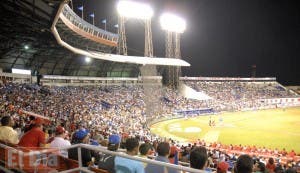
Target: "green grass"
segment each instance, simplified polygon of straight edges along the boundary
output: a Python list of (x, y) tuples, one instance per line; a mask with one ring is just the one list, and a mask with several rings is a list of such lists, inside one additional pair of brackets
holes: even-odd
[[(273, 149), (276, 148), (280, 149), (285, 148), (289, 151), (293, 149), (298, 153), (300, 153), (300, 108), (290, 108), (285, 110), (281, 109), (276, 109), (256, 111), (244, 112), (226, 113), (218, 115), (212, 115), (212, 119), (215, 119), (217, 127), (208, 127), (209, 116), (202, 116), (186, 120), (184, 119), (178, 119), (170, 120), (154, 124), (151, 128), (152, 133), (165, 137), (187, 142), (194, 142), (198, 139), (205, 139), (209, 141), (219, 141), (224, 144), (235, 144), (263, 146)], [(185, 132), (186, 129), (192, 127), (200, 129), (202, 130), (200, 131)], [(224, 121), (221, 124), (219, 121), (220, 115)], [(211, 136), (207, 134), (218, 134)]]

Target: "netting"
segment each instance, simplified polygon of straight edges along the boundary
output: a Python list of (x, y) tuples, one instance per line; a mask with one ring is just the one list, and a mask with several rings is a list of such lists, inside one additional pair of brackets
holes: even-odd
[(144, 99), (143, 97), (146, 106), (145, 109), (146, 116), (147, 120), (150, 120), (158, 116), (159, 116), (162, 111), (161, 98), (162, 98), (163, 90), (161, 78), (157, 76), (157, 73), (156, 66), (152, 65), (146, 65), (141, 67), (140, 68), (141, 74), (142, 84), (144, 91)]

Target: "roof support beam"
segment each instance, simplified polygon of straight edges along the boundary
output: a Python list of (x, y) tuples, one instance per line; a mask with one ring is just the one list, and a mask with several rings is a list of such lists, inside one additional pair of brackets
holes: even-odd
[(14, 61), (11, 66), (11, 70), (13, 68), (18, 59), (22, 54), (21, 51), (16, 57)]

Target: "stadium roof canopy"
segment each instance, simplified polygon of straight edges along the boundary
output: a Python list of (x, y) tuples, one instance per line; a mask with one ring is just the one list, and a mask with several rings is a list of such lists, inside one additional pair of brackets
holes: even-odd
[[(163, 65), (190, 66), (187, 62), (178, 59), (158, 58), (152, 58), (115, 55), (118, 37), (118, 35), (97, 28), (83, 20), (72, 11), (67, 5), (63, 5), (60, 0), (8, 0), (0, 3), (1, 19), (0, 36), (1, 40), (0, 47), (0, 68), (5, 72), (10, 72), (12, 68), (31, 70), (33, 75), (43, 74), (54, 75), (98, 76), (104, 77), (108, 76), (113, 77), (136, 77), (140, 72), (139, 67), (146, 64)], [(85, 62), (86, 57), (93, 58), (92, 62)]]
[[(60, 0), (7, 0), (0, 3), (0, 13), (1, 17), (0, 26), (0, 68), (5, 72), (10, 72), (12, 68), (26, 69), (30, 69), (33, 74), (65, 75), (88, 76), (129, 76), (133, 77), (139, 75), (139, 65), (135, 64), (120, 63), (96, 59), (93, 59), (91, 63), (87, 64), (84, 56), (76, 54), (58, 44), (50, 29), (58, 9), (61, 2)], [(115, 51), (115, 47), (97, 46), (97, 49), (105, 53), (111, 53)], [(73, 42), (82, 45), (87, 45), (79, 42), (82, 38), (73, 36)], [(64, 36), (68, 36), (69, 33), (66, 30)]]

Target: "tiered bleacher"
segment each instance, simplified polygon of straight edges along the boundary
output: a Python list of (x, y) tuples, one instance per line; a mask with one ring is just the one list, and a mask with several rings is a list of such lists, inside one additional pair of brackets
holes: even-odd
[[(190, 86), (199, 92), (203, 92), (213, 98), (210, 104), (215, 110), (222, 111), (250, 110), (253, 109), (269, 108), (283, 105), (287, 103), (282, 99), (286, 98), (290, 99), (299, 97), (297, 94), (287, 89), (281, 85), (273, 79), (270, 80), (244, 79), (237, 78), (229, 80), (226, 78), (205, 78), (201, 80), (201, 77), (200, 80), (188, 79), (184, 81), (186, 85)], [(268, 103), (270, 99), (274, 99), (274, 104)], [(280, 99), (277, 103), (276, 99)]]
[[(0, 132), (0, 140), (5, 146), (9, 145), (19, 150), (40, 150), (55, 144), (51, 142), (58, 140), (61, 147), (66, 147), (81, 143), (106, 147), (110, 150), (111, 145), (119, 145), (130, 156), (135, 156), (139, 153), (133, 147), (135, 141), (129, 141), (134, 138), (141, 144), (147, 144), (146, 158), (153, 158), (157, 160), (173, 164), (189, 165), (188, 163), (193, 162), (190, 151), (201, 152), (197, 151), (199, 146), (206, 147), (209, 164), (206, 171), (218, 171), (220, 163), (226, 162), (227, 170), (231, 170), (238, 156), (246, 153), (258, 162), (266, 163), (269, 158), (274, 158), (276, 166), (285, 170), (296, 168), (300, 160), (299, 155), (293, 151), (286, 151), (282, 149), (271, 149), (252, 146), (237, 146), (233, 145), (227, 146), (220, 143), (207, 143), (201, 139), (188, 145), (181, 145), (171, 139), (160, 138), (150, 133), (148, 126), (149, 121), (162, 118), (176, 118), (186, 116), (192, 116), (226, 110), (230, 111), (253, 108), (264, 108), (268, 105), (275, 105), (270, 102), (261, 102), (265, 99), (296, 98), (296, 94), (290, 92), (275, 81), (192, 81), (184, 80), (185, 84), (207, 94), (214, 99), (208, 100), (201, 100), (187, 99), (177, 91), (162, 87), (160, 91), (153, 89), (151, 96), (145, 95), (143, 86), (138, 82), (127, 84), (122, 82), (117, 84), (96, 82), (100, 85), (88, 86), (40, 86), (28, 83), (19, 83), (3, 80), (0, 85), (0, 115), (3, 120), (1, 128), (9, 131), (11, 126), (16, 132), (10, 132), (18, 138), (14, 141), (10, 141), (11, 137), (7, 137)], [(38, 167), (34, 169), (42, 169), (46, 172), (52, 169), (65, 170), (81, 166), (91, 167), (95, 171), (100, 171), (97, 166), (100, 162), (102, 155), (83, 148), (82, 153), (85, 157), (79, 160), (77, 150), (50, 150), (50, 153), (55, 153), (60, 158), (58, 167), (46, 168)], [(147, 97), (154, 99), (161, 108), (154, 115), (147, 115), (147, 106), (145, 101)], [(168, 157), (159, 154), (159, 145), (170, 152)], [(2, 144), (1, 161), (6, 160), (7, 153)], [(37, 139), (34, 147), (32, 141), (38, 135), (44, 136)], [(31, 138), (25, 137), (32, 130), (35, 135), (31, 135)], [(116, 134), (121, 139), (110, 137)], [(25, 171), (34, 172), (33, 167)], [(135, 161), (129, 160), (129, 163), (136, 163)], [(120, 165), (114, 169), (122, 169)], [(153, 167), (160, 167), (155, 163)], [(167, 142), (168, 147), (162, 142)], [(176, 169), (182, 170), (181, 166)], [(146, 166), (142, 168), (147, 170)]]

